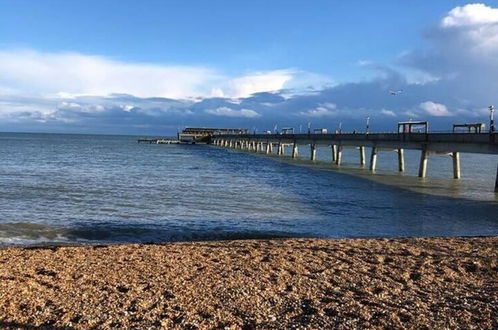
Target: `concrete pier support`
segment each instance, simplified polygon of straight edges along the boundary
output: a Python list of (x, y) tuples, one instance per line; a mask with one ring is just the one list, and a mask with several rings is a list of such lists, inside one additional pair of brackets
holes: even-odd
[(336, 152), (336, 158), (335, 162), (337, 166), (340, 166), (342, 161), (342, 156), (343, 148), (342, 146), (338, 146)]
[(270, 154), (273, 154), (274, 150), (273, 152), (274, 147), (273, 143), (270, 143)]
[(292, 158), (294, 159), (298, 157), (298, 144), (295, 142), (294, 141), (292, 152)]
[(361, 166), (365, 166), (366, 162), (365, 159), (365, 148), (364, 146), (360, 146), (359, 148), (360, 158), (360, 164)]
[(282, 151), (283, 145), (280, 143), (278, 143), (277, 146), (277, 155), (281, 156), (283, 154)]
[(376, 167), (377, 157), (378, 149), (375, 147), (373, 147), (371, 151), (370, 165), (370, 169), (371, 171), (375, 171)]
[(418, 176), (421, 178), (425, 178), (427, 173), (427, 169), (428, 159), (429, 154), (427, 150), (423, 149), (425, 150), (422, 150), (421, 155), (419, 168), (419, 172)]
[(337, 154), (337, 145), (331, 145), (332, 161), (332, 162), (336, 162)]
[(280, 155), (285, 155), (285, 144), (281, 144), (280, 147), (281, 151), (280, 149)]
[(311, 161), (315, 161), (316, 159), (316, 145), (314, 144), (310, 144), (310, 159)]
[(266, 154), (270, 154), (271, 152), (271, 145), (272, 144), (268, 143), (266, 145)]
[(401, 148), (397, 150), (398, 154), (398, 166), (399, 172), (403, 172), (405, 171), (404, 156), (404, 149), (401, 149)]
[(461, 175), (460, 160), (460, 153), (458, 152), (452, 152), (453, 164), (453, 175), (454, 179), (460, 179)]

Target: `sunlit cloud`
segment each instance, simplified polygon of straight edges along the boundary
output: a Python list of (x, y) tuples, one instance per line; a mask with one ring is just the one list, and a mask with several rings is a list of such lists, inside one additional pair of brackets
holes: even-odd
[(446, 106), (442, 104), (436, 103), (431, 101), (427, 101), (420, 104), (420, 108), (423, 110), (428, 114), (432, 116), (441, 117), (445, 117), (452, 116), (453, 114), (449, 112)]
[(244, 109), (236, 110), (226, 107), (222, 107), (215, 109), (211, 109), (205, 110), (206, 113), (217, 116), (235, 117), (246, 118), (253, 118), (260, 117), (260, 114), (253, 110), (248, 109)]
[(331, 103), (324, 103), (313, 109), (310, 109), (306, 111), (299, 112), (300, 115), (308, 117), (321, 117), (334, 116), (338, 113), (334, 110), (336, 109), (336, 105)]

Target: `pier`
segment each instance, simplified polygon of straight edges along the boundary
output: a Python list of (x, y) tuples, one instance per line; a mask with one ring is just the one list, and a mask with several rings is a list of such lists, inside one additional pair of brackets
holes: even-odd
[[(424, 122), (408, 122), (399, 124), (398, 133), (372, 133), (300, 134), (228, 134), (211, 136), (211, 143), (217, 146), (267, 154), (275, 154), (283, 157), (286, 146), (292, 148), (291, 158), (299, 158), (299, 148), (304, 147), (310, 148), (310, 160), (315, 162), (317, 147), (330, 147), (331, 161), (340, 167), (342, 159), (342, 153), (346, 150), (352, 150), (358, 153), (358, 161), (361, 166), (366, 166), (365, 148), (370, 148), (369, 170), (375, 173), (377, 160), (383, 151), (396, 151), (398, 156), (398, 172), (405, 172), (404, 149), (420, 150), (420, 159), (418, 176), (424, 179), (427, 175), (427, 169), (430, 155), (439, 154), (444, 154), (452, 157), (453, 169), (452, 177), (459, 180), (461, 176), (460, 161), (460, 153), (498, 154), (498, 133), (427, 133), (427, 124), (421, 132), (413, 132), (412, 125), (424, 125)], [(495, 186), (495, 192), (498, 192), (498, 163)]]
[(158, 144), (177, 144), (182, 143), (178, 140), (174, 139), (169, 139), (157, 138), (159, 139), (153, 138), (142, 138), (137, 140), (138, 143)]

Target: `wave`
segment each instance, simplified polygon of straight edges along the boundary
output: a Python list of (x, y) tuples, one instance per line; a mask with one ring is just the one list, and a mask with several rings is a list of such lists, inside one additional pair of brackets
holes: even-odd
[(160, 243), (184, 241), (232, 240), (249, 239), (262, 239), (300, 237), (312, 237), (309, 235), (299, 234), (292, 232), (251, 230), (247, 231), (223, 230), (197, 230), (170, 228), (136, 226), (132, 225), (100, 225), (95, 226), (85, 225), (66, 228), (41, 224), (22, 222), (0, 224), (0, 245), (29, 245), (62, 244), (66, 245), (81, 244), (124, 243)]

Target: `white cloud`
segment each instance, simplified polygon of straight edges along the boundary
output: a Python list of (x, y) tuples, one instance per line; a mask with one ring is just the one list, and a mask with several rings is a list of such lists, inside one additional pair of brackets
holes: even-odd
[(103, 96), (116, 93), (134, 95), (140, 97), (192, 98), (199, 97), (223, 97), (234, 98), (247, 97), (254, 93), (278, 91), (287, 88), (299, 89), (320, 88), (332, 81), (326, 76), (294, 69), (286, 69), (269, 71), (249, 72), (240, 76), (228, 76), (215, 68), (200, 66), (174, 65), (127, 62), (102, 56), (81, 54), (73, 52), (57, 53), (50, 53), (31, 50), (0, 50), (0, 93), (24, 95), (28, 93), (33, 95), (54, 96), (68, 98), (83, 95), (96, 95)]
[(411, 118), (419, 118), (419, 115), (416, 113), (412, 111), (408, 110), (409, 111), (405, 111), (404, 114), (405, 115)]
[(457, 51), (452, 57), (462, 58), (461, 55), (468, 56), (470, 60), (475, 59), (490, 61), (498, 64), (498, 8), (494, 8), (481, 4), (471, 4), (461, 7), (457, 7), (450, 11), (447, 16), (442, 19), (440, 25), (440, 33), (434, 36), (440, 38), (442, 51), (446, 47), (448, 53)]
[(216, 109), (211, 109), (205, 110), (206, 113), (211, 114), (217, 116), (233, 117), (246, 118), (256, 118), (261, 116), (259, 113), (253, 110), (247, 109), (236, 110), (226, 107), (220, 107)]
[(220, 88), (212, 88), (210, 93), (212, 97), (224, 97), (224, 93), (222, 89)]
[(208, 92), (205, 87), (214, 83), (220, 78), (220, 74), (214, 70), (203, 67), (172, 65), (161, 65), (123, 62), (100, 56), (86, 55), (75, 53), (45, 53), (29, 50), (12, 50), (10, 51), (0, 51), (0, 86), (7, 86), (17, 89), (22, 93), (34, 91), (44, 95), (107, 95), (113, 93), (125, 93), (143, 97), (154, 96), (181, 98), (194, 95), (204, 95)]
[(381, 114), (392, 117), (396, 117), (397, 116), (395, 112), (391, 110), (383, 109), (380, 112)]
[(299, 114), (303, 116), (312, 117), (319, 117), (334, 116), (338, 113), (334, 110), (336, 109), (336, 105), (331, 103), (324, 103), (322, 104), (321, 104), (317, 107), (316, 108), (305, 111), (300, 112)]
[(256, 73), (233, 79), (229, 83), (228, 90), (229, 88), (228, 94), (232, 97), (246, 97), (252, 94), (267, 91), (277, 91), (283, 89), (286, 82), (290, 81), (293, 76), (293, 72), (289, 70), (278, 70), (264, 73)]
[(452, 116), (453, 114), (449, 112), (446, 106), (442, 104), (436, 103), (431, 101), (427, 101), (420, 104), (420, 108), (430, 115), (438, 117), (443, 117)]
[(477, 25), (494, 23), (498, 23), (498, 9), (489, 7), (483, 4), (468, 4), (468, 5), (456, 7), (449, 12), (441, 21), (441, 27), (457, 27), (473, 25)]

